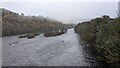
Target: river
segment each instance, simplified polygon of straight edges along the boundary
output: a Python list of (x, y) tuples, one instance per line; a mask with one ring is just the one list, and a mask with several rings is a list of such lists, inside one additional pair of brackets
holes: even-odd
[(13, 36), (3, 37), (2, 40), (2, 65), (5, 66), (91, 66), (91, 63), (87, 61), (89, 61), (89, 59), (85, 58), (84, 51), (80, 44), (79, 40), (79, 36), (75, 33), (73, 29), (69, 29), (68, 32), (59, 36), (51, 37), (44, 37), (43, 34), (41, 34), (37, 36), (36, 37), (31, 39), (23, 38), (18, 38), (18, 36)]

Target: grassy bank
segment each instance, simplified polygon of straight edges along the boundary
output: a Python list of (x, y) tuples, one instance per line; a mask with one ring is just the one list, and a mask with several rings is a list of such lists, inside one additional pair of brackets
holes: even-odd
[(75, 32), (80, 34), (82, 39), (83, 39), (83, 41), (91, 46), (94, 46), (99, 54), (100, 54), (102, 55), (97, 58), (97, 59), (101, 61), (105, 61), (105, 62), (114, 66), (120, 66), (120, 18), (117, 18), (113, 19), (108, 16), (103, 16), (103, 17), (92, 19), (91, 21), (80, 23), (75, 27)]
[(50, 32), (54, 31), (65, 30), (67, 29), (67, 25), (70, 26), (67, 24), (63, 24), (63, 23), (53, 19), (47, 17), (39, 16), (41, 15), (37, 16), (25, 16), (23, 13), (19, 14), (15, 12), (5, 9), (1, 8), (3, 9), (0, 9), (2, 13), (1, 17), (2, 15), (2, 36), (8, 36), (20, 34), (36, 33), (38, 33)]

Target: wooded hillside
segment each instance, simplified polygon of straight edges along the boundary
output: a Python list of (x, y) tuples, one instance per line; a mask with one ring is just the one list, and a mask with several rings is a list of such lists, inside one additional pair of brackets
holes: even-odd
[(20, 34), (31, 33), (36, 33), (36, 32), (40, 33), (54, 31), (62, 30), (66, 29), (65, 25), (64, 24), (60, 22), (46, 17), (40, 16), (26, 16), (22, 13), (20, 14), (13, 12), (9, 10), (3, 9), (4, 8), (0, 9), (1, 11), (2, 9), (2, 36), (8, 36)]

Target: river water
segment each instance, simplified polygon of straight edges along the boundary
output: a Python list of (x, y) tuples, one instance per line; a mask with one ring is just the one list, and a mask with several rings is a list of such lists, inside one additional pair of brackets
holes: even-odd
[(89, 61), (89, 59), (85, 58), (84, 51), (80, 44), (79, 40), (79, 36), (75, 33), (73, 29), (69, 29), (68, 32), (59, 36), (53, 37), (44, 37), (42, 33), (41, 35), (35, 37), (35, 38), (30, 39), (24, 38), (18, 38), (18, 36), (13, 36), (3, 37), (2, 40), (2, 65), (5, 66), (91, 66), (91, 63), (87, 61)]

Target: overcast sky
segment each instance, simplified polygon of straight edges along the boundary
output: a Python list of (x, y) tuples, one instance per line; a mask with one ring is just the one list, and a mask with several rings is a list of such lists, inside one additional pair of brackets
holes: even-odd
[(56, 19), (65, 23), (80, 23), (77, 21), (82, 21), (88, 19), (90, 19), (102, 16), (103, 15), (109, 15), (111, 17), (115, 17), (117, 16), (116, 13), (118, 9), (118, 3), (117, 5), (118, 0), (68, 0), (70, 1), (66, 0), (29, 0), (31, 1), (27, 0), (18, 0), (20, 1), (14, 0), (2, 0), (2, 8), (6, 8), (6, 9), (14, 11), (14, 12), (23, 13), (26, 15), (40, 15), (50, 17), (54, 19)]

